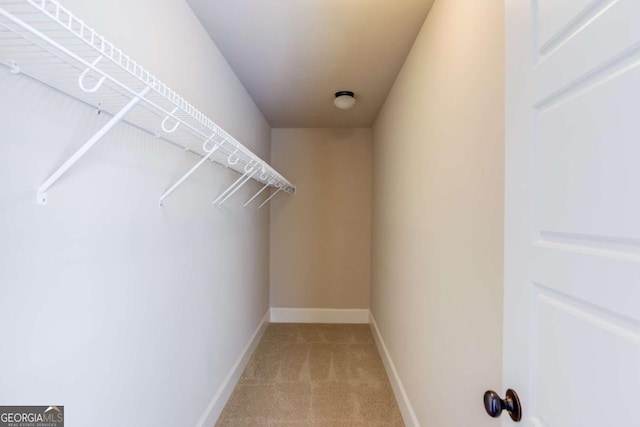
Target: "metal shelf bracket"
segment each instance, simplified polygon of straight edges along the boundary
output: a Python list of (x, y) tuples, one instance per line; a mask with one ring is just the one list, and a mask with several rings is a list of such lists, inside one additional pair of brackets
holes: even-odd
[(250, 179), (259, 171), (257, 165), (251, 166), (247, 165), (244, 169), (245, 173), (232, 184), (222, 193), (215, 199), (212, 205), (216, 205), (221, 206), (237, 191)]
[(145, 87), (137, 96), (133, 98), (115, 115), (80, 148), (45, 181), (37, 190), (37, 204), (44, 205), (48, 204), (47, 192), (50, 187), (54, 184), (104, 136), (107, 132), (123, 119), (125, 115), (135, 107), (144, 95), (148, 94), (150, 87)]
[(263, 207), (266, 204), (281, 191), (282, 191), (282, 187), (277, 187), (279, 188), (268, 197), (259, 207), (259, 209)]
[(243, 205), (243, 208), (245, 208), (257, 197), (265, 190), (271, 185), (274, 184), (275, 180), (271, 179), (270, 179), (268, 183), (266, 184), (252, 197)]
[(203, 156), (199, 162), (195, 165), (184, 175), (164, 193), (160, 196), (160, 206), (163, 206), (163, 201), (189, 177), (203, 164), (210, 159), (213, 154), (220, 148), (220, 144), (214, 144), (210, 149), (208, 144), (218, 132), (214, 132), (203, 144), (203, 149), (208, 155)]

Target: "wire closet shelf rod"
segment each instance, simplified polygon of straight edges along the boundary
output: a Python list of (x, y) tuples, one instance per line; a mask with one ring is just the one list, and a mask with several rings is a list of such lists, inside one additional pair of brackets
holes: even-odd
[(293, 194), (297, 188), (272, 167), (161, 81), (54, 0), (0, 0), (0, 61), (12, 74), (24, 74), (114, 117), (42, 184), (38, 191), (38, 203), (46, 204), (46, 191), (113, 126), (120, 121), (124, 121), (165, 141), (183, 148), (199, 156), (200, 160), (161, 196), (161, 203), (187, 179), (194, 171), (208, 160), (224, 166), (276, 190), (273, 194), (281, 192)]

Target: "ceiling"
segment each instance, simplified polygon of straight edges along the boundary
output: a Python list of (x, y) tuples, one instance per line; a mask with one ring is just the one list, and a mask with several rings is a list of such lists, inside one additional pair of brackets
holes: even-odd
[[(430, 8), (432, 0), (187, 0), (272, 127), (371, 127)], [(333, 105), (334, 92), (342, 90), (354, 91), (357, 102), (352, 109), (343, 111)]]

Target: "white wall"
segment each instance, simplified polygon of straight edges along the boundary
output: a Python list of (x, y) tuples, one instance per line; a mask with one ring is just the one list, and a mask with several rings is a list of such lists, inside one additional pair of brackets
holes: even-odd
[[(194, 426), (268, 309), (268, 264), (269, 210), (241, 210), (241, 203), (260, 187), (252, 183), (227, 202), (225, 209), (211, 209), (210, 202), (238, 175), (213, 165), (206, 165), (159, 208), (158, 198), (197, 158), (121, 123), (49, 191), (49, 206), (36, 206), (35, 190), (47, 176), (109, 118), (22, 76), (12, 76), (0, 67), (0, 394), (0, 404), (64, 404), (69, 426)], [(270, 127), (183, 0), (120, 0), (107, 2), (63, 0), (63, 4), (140, 62), (267, 161), (269, 156)]]
[(273, 129), (271, 159), (274, 166), (297, 185), (297, 194), (293, 197), (280, 197), (272, 203), (270, 253), (271, 307), (359, 309), (369, 308), (371, 228), (371, 171), (372, 137), (370, 129)]
[(489, 418), (483, 411), (482, 396), (486, 389), (501, 390), (502, 291), (504, 115), (504, 75), (503, 2), (495, 0), (436, 0), (374, 126), (373, 186), (372, 311), (420, 425), (441, 427), (496, 426), (501, 422)]

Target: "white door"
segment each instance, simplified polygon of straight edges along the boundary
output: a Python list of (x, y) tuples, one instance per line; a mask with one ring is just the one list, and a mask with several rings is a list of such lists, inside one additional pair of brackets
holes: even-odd
[[(506, 0), (506, 124), (506, 193), (504, 385), (518, 392), (524, 412), (520, 425), (542, 427), (640, 427), (640, 0)], [(503, 412), (502, 426), (517, 425)]]

